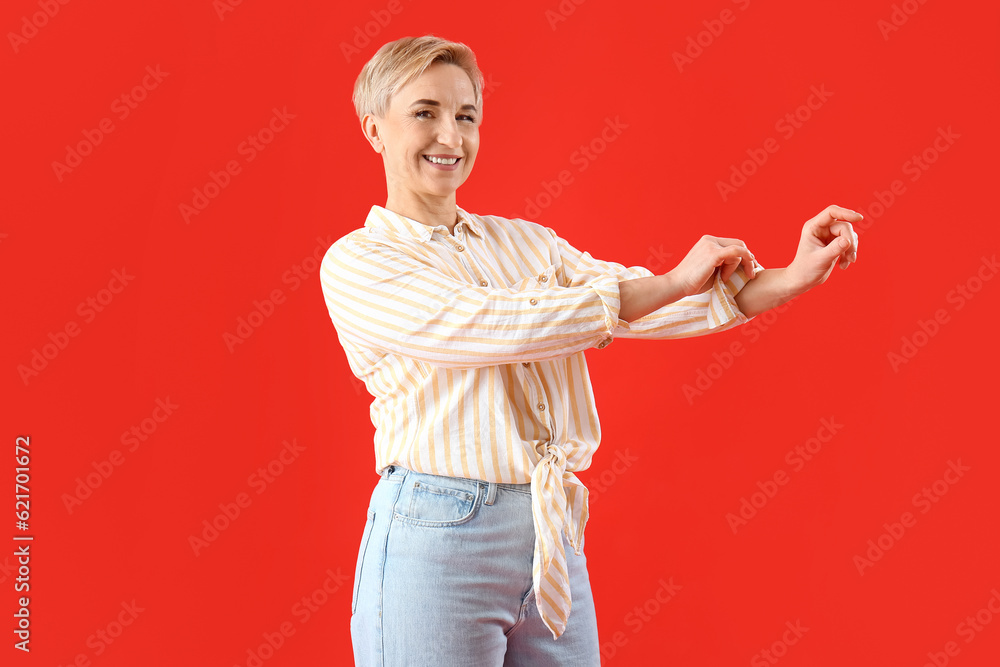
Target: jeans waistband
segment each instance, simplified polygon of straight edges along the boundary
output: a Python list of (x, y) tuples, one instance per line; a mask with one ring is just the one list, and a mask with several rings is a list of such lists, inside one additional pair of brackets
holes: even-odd
[(471, 478), (452, 477), (427, 473), (418, 473), (397, 465), (389, 465), (382, 472), (380, 476), (384, 479), (401, 480), (410, 475), (416, 474), (451, 480), (457, 480), (464, 483), (471, 483), (485, 488), (486, 492), (484, 504), (489, 505), (493, 504), (498, 489), (503, 489), (528, 494), (532, 493), (530, 483), (517, 484), (492, 482)]

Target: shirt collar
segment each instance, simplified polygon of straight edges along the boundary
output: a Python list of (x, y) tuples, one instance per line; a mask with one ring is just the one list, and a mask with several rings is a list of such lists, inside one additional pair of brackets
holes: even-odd
[[(439, 231), (443, 234), (449, 234), (445, 226), (432, 227), (377, 205), (373, 205), (366, 219), (365, 227), (411, 236), (423, 241), (429, 241), (435, 231)], [(481, 237), (483, 233), (482, 224), (476, 215), (470, 214), (460, 207), (456, 207), (460, 220), (470, 232)]]

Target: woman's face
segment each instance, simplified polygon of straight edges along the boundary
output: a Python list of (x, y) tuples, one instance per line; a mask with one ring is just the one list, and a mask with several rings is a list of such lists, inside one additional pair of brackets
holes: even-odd
[(481, 109), (476, 107), (474, 91), (470, 78), (462, 68), (456, 65), (438, 63), (431, 66), (419, 77), (398, 91), (392, 98), (385, 118), (365, 117), (365, 134), (375, 149), (383, 155), (390, 198), (415, 196), (422, 199), (428, 197), (450, 197), (465, 181), (471, 172), (479, 147), (479, 129)]

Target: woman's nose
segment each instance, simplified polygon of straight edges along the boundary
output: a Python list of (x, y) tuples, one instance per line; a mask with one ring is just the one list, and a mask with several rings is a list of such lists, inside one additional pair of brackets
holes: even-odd
[(457, 148), (462, 145), (462, 139), (461, 134), (458, 129), (457, 122), (453, 120), (443, 120), (438, 129), (438, 141), (444, 145)]

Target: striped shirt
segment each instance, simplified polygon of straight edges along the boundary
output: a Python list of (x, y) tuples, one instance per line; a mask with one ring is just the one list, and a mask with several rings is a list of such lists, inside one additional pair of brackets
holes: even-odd
[(648, 269), (601, 261), (572, 247), (548, 228), (523, 220), (470, 214), (460, 208), (453, 234), (444, 226), (432, 227), (373, 205), (364, 226), (338, 240), (326, 251), (320, 274), (325, 301), (352, 370), (374, 397), (369, 411), (375, 431), (376, 472), (394, 464), (418, 472), (504, 483), (531, 483), (534, 530), (533, 586), (539, 613), (555, 638), (563, 633), (572, 607), (562, 534), (578, 554), (582, 553), (584, 529), (588, 518), (587, 490), (574, 473), (588, 468), (600, 441), (600, 427), (583, 350), (606, 347), (615, 338), (680, 338), (721, 331), (747, 321), (733, 299), (746, 282), (742, 267), (725, 283), (718, 275), (709, 291), (677, 301), (630, 323), (619, 319), (619, 281), (654, 275)]

